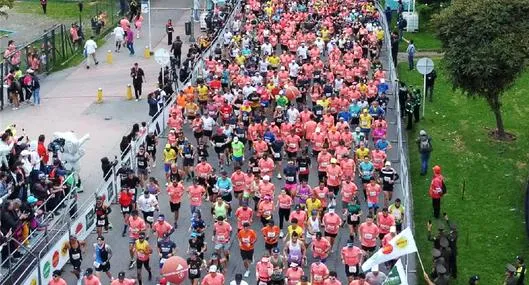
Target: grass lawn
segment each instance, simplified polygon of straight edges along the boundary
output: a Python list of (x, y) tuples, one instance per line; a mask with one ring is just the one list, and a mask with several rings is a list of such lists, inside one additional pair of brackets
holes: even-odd
[[(484, 100), (468, 98), (453, 91), (442, 70), (438, 68), (438, 75), (433, 103), (427, 102), (425, 119), (408, 134), (414, 205), (414, 218), (416, 225), (416, 237), (427, 271), (431, 266), (431, 253), (432, 243), (427, 240), (426, 223), (433, 218), (431, 202), (427, 193), (431, 177), (431, 168), (435, 164), (442, 166), (448, 189), (447, 195), (443, 198), (441, 211), (448, 213), (449, 218), (457, 224), (459, 233), (458, 248), (458, 262), (459, 278), (454, 284), (468, 284), (469, 277), (478, 273), (483, 284), (503, 284), (505, 263), (512, 263), (517, 255), (521, 255), (528, 259), (528, 245), (523, 214), (524, 210), (525, 183), (528, 177), (529, 147), (529, 109), (525, 97), (528, 91), (529, 81), (529, 72), (525, 73), (504, 97), (502, 110), (506, 129), (518, 137), (514, 142), (497, 142), (488, 138), (487, 131), (495, 126), (493, 115)], [(421, 129), (425, 129), (433, 139), (433, 151), (427, 176), (420, 176), (420, 163), (417, 147), (413, 142)], [(422, 86), (422, 76), (415, 71), (408, 71), (407, 63), (399, 64), (400, 79), (415, 86)], [(466, 190), (463, 198), (462, 193), (462, 184), (466, 182)], [(439, 221), (433, 220), (434, 234)], [(443, 64), (438, 59), (435, 65)]]
[[(60, 21), (62, 22), (67, 21), (73, 21), (77, 22), (79, 18), (79, 10), (78, 6), (77, 1), (64, 2), (60, 1), (48, 1), (47, 10), (46, 16)], [(13, 7), (13, 11), (17, 13), (22, 13), (43, 15), (41, 6), (39, 1), (16, 1)], [(93, 12), (98, 1), (84, 1), (84, 5), (82, 17), (84, 22), (88, 24), (91, 17), (96, 14), (91, 12)]]
[[(433, 51), (441, 51), (441, 42), (435, 36), (433, 32), (427, 29), (419, 29), (419, 32), (405, 32), (403, 37), (409, 40), (413, 40), (415, 45), (418, 52)], [(405, 52), (407, 48), (406, 42), (402, 42), (399, 46), (399, 51)]]

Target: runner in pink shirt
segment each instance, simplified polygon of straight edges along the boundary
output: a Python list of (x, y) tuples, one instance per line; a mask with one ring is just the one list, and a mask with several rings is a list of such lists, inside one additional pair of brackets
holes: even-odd
[(216, 265), (211, 265), (209, 268), (209, 272), (202, 280), (201, 285), (224, 285), (225, 283), (225, 279), (223, 274), (216, 271), (218, 270)]
[(319, 258), (316, 258), (314, 262), (312, 263), (310, 268), (311, 284), (316, 285), (323, 285), (325, 279), (328, 277), (329, 271), (326, 265), (324, 263), (323, 264)]
[(359, 230), (360, 241), (362, 246), (363, 250), (368, 252), (370, 255), (374, 253), (376, 248), (376, 243), (379, 232), (380, 232), (378, 227), (373, 221), (373, 217), (370, 213), (367, 217), (365, 222), (360, 225)]
[(136, 280), (134, 279), (125, 278), (125, 272), (119, 272), (118, 274), (118, 278), (113, 280), (110, 284), (111, 285), (134, 285), (136, 284)]
[[(184, 186), (182, 182), (183, 181), (178, 182), (175, 180), (167, 187), (167, 191), (169, 196), (169, 201), (171, 212), (173, 212), (174, 216), (174, 224), (176, 228), (177, 226), (179, 214), (179, 211), (181, 204), (182, 197), (184, 193)], [(162, 236), (158, 236), (159, 238)]]
[(339, 230), (342, 224), (342, 220), (339, 215), (335, 213), (335, 209), (334, 207), (330, 207), (327, 213), (323, 216), (322, 220), (325, 232), (325, 237), (330, 239), (329, 240), (331, 245), (331, 249), (334, 244), (334, 242), (339, 232)]
[(206, 192), (205, 188), (201, 185), (199, 185), (197, 179), (193, 179), (193, 184), (189, 186), (187, 190), (189, 195), (190, 201), (191, 212), (193, 213), (197, 211), (200, 207), (202, 203), (202, 199)]
[(384, 207), (381, 213), (380, 211), (377, 215), (377, 224), (379, 228), (379, 238), (382, 240), (386, 234), (390, 233), (390, 228), (395, 225), (395, 221), (394, 217), (390, 214), (388, 213), (388, 209)]

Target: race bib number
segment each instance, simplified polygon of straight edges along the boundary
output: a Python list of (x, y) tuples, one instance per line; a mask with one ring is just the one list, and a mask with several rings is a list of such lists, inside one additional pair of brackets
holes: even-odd
[(371, 174), (371, 172), (367, 170), (365, 170), (364, 172), (363, 170), (363, 175), (366, 176), (370, 176)]
[(287, 177), (286, 180), (290, 182), (293, 182), (294, 181), (294, 177)]
[(217, 241), (220, 242), (224, 242), (225, 241), (225, 237), (221, 235), (218, 235), (217, 237)]
[(354, 214), (355, 215), (351, 215), (350, 220), (351, 218), (351, 221), (355, 222), (359, 220), (359, 219), (358, 215)]
[(357, 266), (355, 265), (351, 266), (349, 266), (349, 272), (352, 273), (356, 273), (357, 271)]
[(194, 202), (198, 202), (199, 200), (199, 198), (197, 197), (192, 197), (191, 201), (192, 200)]
[(274, 154), (274, 158), (280, 158), (280, 153), (274, 153), (273, 156)]
[(97, 223), (97, 225), (102, 226), (106, 225), (105, 224), (105, 220), (98, 220)]
[(165, 258), (161, 258), (160, 260), (160, 264), (164, 264), (166, 260)]
[(250, 238), (242, 238), (242, 243), (246, 244), (250, 244)]
[(190, 271), (190, 274), (194, 275), (198, 275), (198, 269), (190, 269), (189, 273)]
[(307, 168), (305, 167), (301, 167), (299, 168), (300, 172), (303, 172), (307, 170)]
[(289, 148), (296, 148), (297, 146), (298, 145), (294, 143), (290, 143), (289, 145), (288, 143)]
[(244, 185), (244, 182), (240, 181), (238, 182), (236, 182), (237, 187), (238, 186), (240, 186)]
[(94, 262), (93, 264), (94, 268), (99, 268), (99, 267), (101, 264), (95, 261)]
[(259, 167), (253, 167), (252, 170), (254, 172), (259, 172)]
[(271, 211), (267, 210), (268, 211), (264, 211), (264, 215), (266, 216), (270, 216), (271, 215)]
[(219, 142), (215, 143), (216, 148), (217, 147), (221, 147), (224, 146), (224, 143), (217, 143)]
[(325, 193), (319, 193), (318, 196), (320, 198), (325, 198)]
[(190, 158), (193, 156), (190, 154), (185, 154), (184, 157), (186, 158)]
[(369, 194), (371, 197), (376, 197), (377, 196), (377, 192), (375, 191), (370, 191)]
[(270, 238), (275, 238), (275, 233), (273, 232), (269, 232), (268, 234), (267, 232), (267, 237)]
[(373, 237), (373, 235), (369, 233), (365, 233), (367, 234), (364, 234), (364, 238), (367, 239), (372, 239)]
[(147, 216), (146, 219), (148, 222), (153, 222), (154, 220), (153, 216)]
[(74, 253), (76, 254), (72, 254), (71, 257), (72, 259), (76, 260), (80, 259), (81, 255), (80, 253)]
[(384, 181), (387, 182), (389, 182), (391, 180), (390, 177), (384, 177)]
[(314, 275), (314, 280), (317, 281), (322, 281), (323, 279), (324, 278), (320, 275)]
[(328, 163), (326, 162), (322, 162), (321, 165), (323, 168), (327, 167), (328, 165)]
[(122, 212), (128, 212), (130, 210), (129, 207), (122, 207)]
[(152, 151), (154, 148), (154, 146), (150, 145), (148, 145), (147, 148), (148, 151)]

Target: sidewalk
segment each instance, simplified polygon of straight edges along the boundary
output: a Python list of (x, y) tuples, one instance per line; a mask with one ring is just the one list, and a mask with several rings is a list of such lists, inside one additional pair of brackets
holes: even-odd
[[(143, 56), (144, 47), (148, 45), (148, 16), (144, 15), (145, 19), (140, 39), (135, 39), (136, 56), (129, 56), (126, 48), (113, 56), (113, 65), (105, 62), (107, 50), (114, 50), (113, 36), (109, 35), (105, 44), (98, 48), (97, 55), (100, 64), (87, 70), (84, 63), (80, 66), (51, 74), (41, 81), (41, 106), (24, 105), (20, 110), (12, 111), (8, 106), (0, 114), (0, 128), (15, 123), (20, 134), (24, 128), (30, 138), (36, 140), (39, 134), (45, 134), (48, 143), (54, 132), (73, 131), (82, 136), (88, 132), (91, 137), (85, 146), (86, 154), (81, 160), (81, 175), (85, 191), (80, 198), (87, 197), (93, 193), (101, 180), (102, 172), (100, 166), (100, 159), (105, 156), (112, 158), (119, 153), (119, 144), (123, 135), (131, 129), (132, 124), (149, 120), (146, 98), (138, 102), (126, 100), (126, 85), (132, 83), (129, 73), (131, 67), (136, 61), (144, 70), (147, 78), (143, 88), (143, 98), (156, 87), (159, 67), (152, 57), (146, 60)], [(185, 56), (188, 45), (184, 30), (184, 24), (190, 17), (190, 12), (186, 9), (190, 3), (186, 2), (166, 0), (157, 0), (152, 3), (153, 8), (181, 8), (173, 10), (160, 10), (152, 11), (152, 42), (153, 52), (160, 48), (168, 49), (165, 25), (167, 19), (173, 19), (174, 31), (173, 38), (179, 35), (184, 42), (183, 52)], [(102, 104), (95, 103), (98, 88), (103, 88), (104, 100)], [(201, 31), (195, 26), (195, 36)]]

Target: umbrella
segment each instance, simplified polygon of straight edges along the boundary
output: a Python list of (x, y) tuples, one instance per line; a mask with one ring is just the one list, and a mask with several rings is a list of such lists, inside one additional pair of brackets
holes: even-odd
[(187, 278), (188, 274), (188, 265), (185, 259), (177, 256), (174, 256), (169, 258), (165, 261), (161, 270), (161, 274), (166, 280), (172, 284), (183, 284)]
[(291, 101), (294, 101), (296, 97), (298, 97), (300, 93), (300, 92), (297, 87), (293, 86), (287, 86), (285, 87), (285, 91), (284, 93), (287, 98)]

